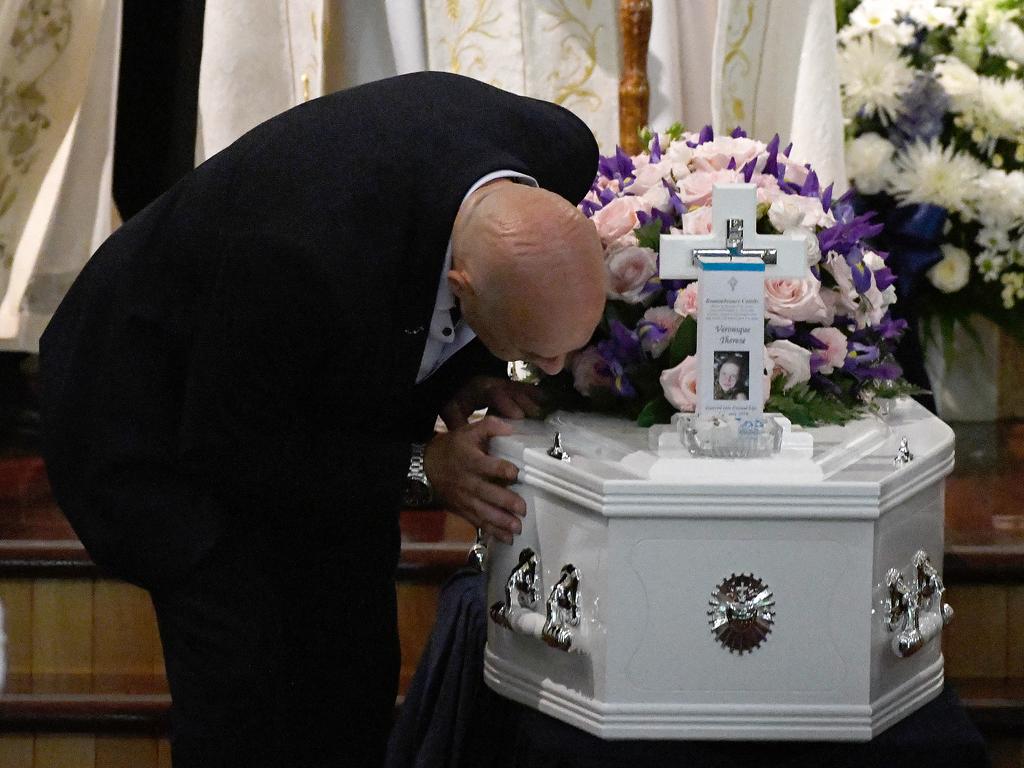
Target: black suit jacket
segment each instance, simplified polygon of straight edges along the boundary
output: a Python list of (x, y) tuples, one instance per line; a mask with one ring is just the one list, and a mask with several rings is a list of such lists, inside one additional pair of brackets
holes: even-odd
[(575, 204), (588, 191), (596, 169), (597, 147), (587, 126), (565, 109), (447, 73), (415, 73), (354, 88), (298, 106), (258, 126), (193, 172), (112, 235), (90, 260), (55, 315), (41, 342), (45, 457), (56, 498), (96, 562), (116, 575), (150, 587), (176, 582), (224, 538), (255, 527), (270, 531), (268, 539), (300, 548), (330, 541), (359, 556), (385, 552), (384, 568), (397, 556), (397, 512), (410, 441), (429, 432), (439, 403), (489, 358), (477, 342), (455, 357), (427, 387), (414, 387), (443, 260), (459, 203), (473, 182), (495, 169), (519, 170)]

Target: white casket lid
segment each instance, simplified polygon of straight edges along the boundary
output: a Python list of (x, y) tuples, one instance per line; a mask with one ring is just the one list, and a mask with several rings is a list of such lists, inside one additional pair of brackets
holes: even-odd
[[(782, 419), (786, 432), (781, 453), (768, 458), (732, 459), (693, 457), (682, 447), (676, 424), (642, 428), (625, 419), (592, 413), (556, 412), (543, 421), (513, 421), (514, 435), (492, 439), (491, 453), (507, 458), (520, 467), (519, 483), (543, 487), (608, 517), (659, 514), (659, 506), (664, 516), (719, 515), (734, 507), (744, 517), (751, 516), (752, 496), (762, 499), (755, 517), (821, 517), (854, 518), (876, 517), (917, 490), (949, 474), (953, 465), (953, 433), (949, 427), (917, 403), (907, 398), (896, 401), (884, 417), (871, 415), (842, 426), (801, 429)], [(556, 431), (571, 459), (569, 463), (548, 456)], [(902, 439), (906, 439), (914, 459), (901, 464), (894, 460)], [(799, 499), (806, 499), (807, 509), (801, 512)]]

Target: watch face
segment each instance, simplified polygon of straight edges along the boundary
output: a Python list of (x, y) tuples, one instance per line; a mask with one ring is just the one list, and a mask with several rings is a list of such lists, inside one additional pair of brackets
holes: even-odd
[(405, 504), (411, 507), (427, 506), (432, 500), (432, 493), (430, 488), (423, 482), (419, 480), (407, 477), (404, 498)]

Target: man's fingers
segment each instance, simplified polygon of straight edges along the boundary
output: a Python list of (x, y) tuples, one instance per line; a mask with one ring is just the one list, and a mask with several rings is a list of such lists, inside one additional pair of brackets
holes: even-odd
[(513, 515), (480, 499), (475, 499), (473, 505), (473, 513), (480, 522), (480, 526), (488, 533), (493, 535), (508, 544), (512, 543), (512, 537), (522, 532), (522, 524), (518, 518)]
[(486, 416), (477, 423), (469, 428), (473, 429), (478, 440), (483, 448), (486, 448), (486, 443), (491, 437), (498, 436), (506, 436), (514, 433), (514, 429), (499, 418), (492, 416)]
[(491, 407), (495, 410), (497, 414), (506, 418), (517, 419), (522, 419), (526, 415), (517, 398), (513, 392), (503, 391), (495, 391), (492, 396), (492, 402)]

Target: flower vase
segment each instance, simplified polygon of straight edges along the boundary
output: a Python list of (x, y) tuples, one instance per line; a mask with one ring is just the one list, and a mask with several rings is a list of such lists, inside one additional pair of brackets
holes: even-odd
[(958, 322), (954, 328), (953, 351), (950, 359), (946, 358), (944, 341), (938, 320), (934, 318), (927, 319), (922, 325), (926, 371), (929, 377), (939, 416), (946, 421), (989, 421), (1008, 415), (1001, 401), (1001, 390), (1010, 386), (1001, 370), (1003, 347), (1012, 352), (1012, 339), (1004, 339), (999, 327), (984, 317), (973, 315), (969, 318), (970, 329)]

